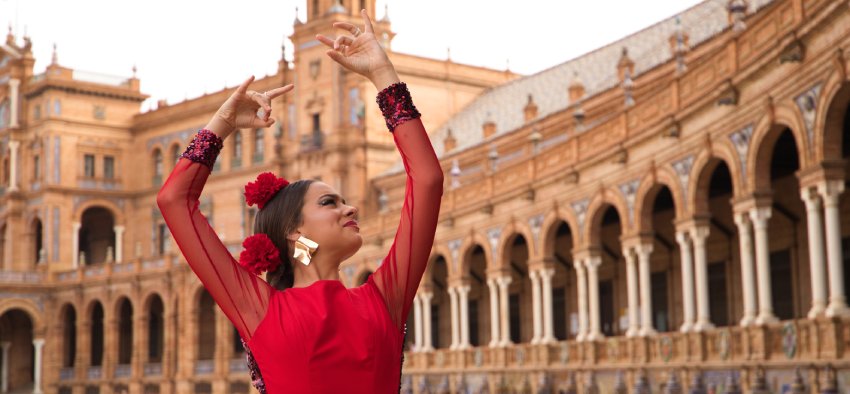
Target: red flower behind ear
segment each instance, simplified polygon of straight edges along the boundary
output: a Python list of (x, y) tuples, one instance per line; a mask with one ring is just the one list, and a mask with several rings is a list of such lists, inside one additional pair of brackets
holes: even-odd
[(267, 202), (280, 190), (290, 183), (283, 178), (278, 177), (270, 172), (265, 172), (258, 175), (256, 181), (248, 183), (245, 187), (245, 191), (246, 203), (250, 206), (257, 203), (258, 208), (262, 209)]
[(258, 275), (266, 271), (271, 271), (277, 268), (281, 263), (279, 250), (267, 235), (262, 233), (258, 233), (249, 237), (244, 240), (242, 245), (244, 249), (240, 254), (239, 260), (239, 264), (253, 274)]

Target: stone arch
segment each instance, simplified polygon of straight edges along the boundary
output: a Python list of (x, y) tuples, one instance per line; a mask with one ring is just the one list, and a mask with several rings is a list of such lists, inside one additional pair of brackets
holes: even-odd
[(73, 367), (75, 364), (77, 351), (79, 351), (77, 343), (78, 332), (77, 332), (81, 317), (76, 307), (73, 302), (64, 302), (57, 310), (56, 324), (57, 330), (62, 339), (58, 349), (59, 353), (58, 358), (61, 363), (60, 367), (65, 368)]
[[(29, 251), (27, 254), (31, 264), (37, 264), (41, 262), (46, 262), (47, 258), (46, 255), (44, 237), (45, 233), (44, 228), (44, 221), (38, 211), (33, 210), (28, 216), (31, 216), (26, 220), (27, 228), (28, 247)], [(41, 258), (42, 254), (44, 257), (43, 261)]]
[(169, 168), (173, 168), (179, 160), (179, 156), (182, 152), (181, 151), (181, 147), (186, 145), (182, 145), (178, 142), (173, 142), (175, 143), (170, 144), (167, 151), (168, 162)]
[(487, 268), (491, 269), (495, 268), (496, 263), (494, 260), (493, 252), (487, 239), (484, 235), (477, 232), (471, 232), (468, 236), (464, 238), (459, 249), (460, 269), (461, 277), (467, 275), (469, 270), (469, 265), (465, 257), (477, 246), (482, 246), (487, 264)]
[(435, 263), (438, 259), (442, 258), (445, 263), (446, 263), (447, 267), (446, 268), (448, 272), (451, 269), (448, 267), (449, 259), (444, 255), (440, 253), (433, 253), (429, 258), (427, 266), (422, 278), (421, 283), (429, 283), (433, 278), (433, 271)]
[(629, 234), (630, 228), (628, 227), (629, 219), (627, 204), (625, 199), (619, 191), (609, 188), (604, 188), (590, 202), (588, 206), (583, 232), (584, 248), (599, 244), (599, 231), (605, 211), (608, 205), (613, 206), (620, 218), (623, 234)]
[(561, 223), (566, 223), (570, 230), (572, 241), (572, 245), (579, 245), (580, 237), (578, 223), (571, 211), (559, 209), (549, 213), (544, 219), (541, 229), (541, 246), (540, 251), (543, 256), (549, 256), (553, 253), (554, 245), (554, 238), (557, 230)]
[(40, 309), (43, 309), (32, 300), (20, 298), (8, 298), (10, 299), (0, 300), (0, 316), (11, 310), (18, 309), (26, 313), (33, 323), (33, 331), (35, 336), (42, 336), (46, 333), (45, 326), (45, 321)]
[(528, 249), (528, 258), (531, 260), (537, 257), (537, 252), (534, 238), (531, 230), (527, 223), (517, 221), (513, 221), (503, 228), (501, 236), (497, 248), (499, 252), (499, 268), (506, 268), (506, 261), (508, 252), (517, 236), (521, 235), (524, 239)]
[(90, 208), (97, 207), (104, 208), (112, 214), (114, 222), (114, 225), (125, 225), (125, 216), (121, 208), (120, 208), (113, 202), (109, 200), (96, 198), (84, 202), (75, 208), (72, 217), (74, 221), (81, 222), (83, 213)]
[(699, 154), (694, 161), (693, 167), (689, 177), (688, 190), (688, 200), (689, 210), (691, 214), (708, 212), (708, 191), (710, 184), (711, 176), (718, 165), (722, 162), (728, 167), (732, 179), (733, 191), (733, 196), (738, 196), (744, 193), (744, 183), (742, 176), (740, 161), (737, 156), (732, 147), (727, 143), (713, 144), (711, 151), (705, 151)]
[(652, 206), (658, 193), (663, 187), (667, 187), (672, 194), (677, 218), (682, 218), (686, 216), (685, 200), (680, 182), (672, 169), (668, 166), (664, 166), (651, 173), (647, 174), (641, 181), (640, 185), (636, 193), (634, 208), (636, 212), (634, 213), (635, 219), (634, 230), (640, 233), (652, 231)]
[(749, 146), (745, 168), (751, 191), (770, 189), (770, 157), (772, 157), (774, 145), (785, 129), (790, 129), (796, 144), (800, 168), (806, 168), (808, 161), (807, 148), (808, 144), (804, 132), (804, 128), (794, 112), (782, 107), (777, 107), (773, 121), (767, 116), (763, 117), (754, 130)]
[[(441, 255), (445, 259), (449, 269), (449, 276), (459, 274), (455, 271), (460, 271), (460, 262), (458, 261), (456, 262), (449, 249), (442, 242), (440, 243), (435, 242), (432, 248), (430, 255)], [(451, 268), (455, 266), (459, 267), (455, 270)]]
[(842, 146), (849, 142), (844, 140), (843, 130), (850, 102), (850, 82), (844, 81), (835, 73), (830, 78), (820, 96), (818, 102), (813, 136), (815, 141), (813, 142), (815, 149), (813, 153), (814, 161), (829, 160), (842, 160)]

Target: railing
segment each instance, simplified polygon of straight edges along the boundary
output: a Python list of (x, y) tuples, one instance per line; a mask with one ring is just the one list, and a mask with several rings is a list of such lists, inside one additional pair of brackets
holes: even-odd
[(699, 333), (668, 332), (645, 337), (610, 337), (595, 341), (578, 342), (571, 340), (540, 344), (523, 343), (500, 347), (483, 346), (461, 350), (439, 349), (431, 351), (405, 352), (404, 373), (441, 373), (460, 370), (467, 372), (501, 370), (583, 369), (622, 370), (638, 367), (652, 369), (687, 368), (699, 368), (708, 370), (747, 366), (789, 366), (805, 364), (828, 364), (849, 356), (843, 344), (850, 343), (850, 319), (799, 319), (758, 327), (723, 327)]
[(73, 367), (67, 367), (60, 369), (60, 380), (71, 380), (74, 378), (75, 372), (75, 368)]
[(114, 375), (115, 378), (123, 378), (130, 377), (132, 374), (132, 366), (129, 364), (120, 364), (116, 366), (116, 367)]
[(87, 370), (86, 376), (88, 380), (98, 380), (102, 378), (102, 367), (100, 366), (90, 366)]
[(144, 376), (161, 376), (162, 374), (162, 364), (160, 363), (149, 363), (144, 365)]
[(194, 373), (197, 375), (206, 375), (214, 373), (214, 360), (198, 360), (195, 364)]
[(36, 284), (44, 282), (44, 274), (37, 272), (28, 272), (6, 271), (0, 271), (0, 283), (32, 283)]
[(247, 363), (245, 358), (239, 358), (237, 359), (231, 359), (229, 362), (229, 372), (243, 372), (248, 371)]

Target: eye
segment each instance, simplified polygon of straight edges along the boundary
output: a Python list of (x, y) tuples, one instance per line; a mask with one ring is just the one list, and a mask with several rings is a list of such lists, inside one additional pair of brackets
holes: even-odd
[(325, 206), (331, 204), (336, 205), (336, 201), (333, 199), (325, 199), (320, 202), (320, 205)]

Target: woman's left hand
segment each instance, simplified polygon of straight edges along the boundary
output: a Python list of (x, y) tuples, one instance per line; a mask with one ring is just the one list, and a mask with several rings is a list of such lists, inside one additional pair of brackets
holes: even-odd
[(342, 35), (334, 39), (329, 38), (320, 34), (315, 37), (330, 49), (325, 53), (335, 61), (347, 69), (364, 76), (373, 82), (376, 86), (380, 90), (393, 83), (398, 82), (398, 77), (393, 66), (386, 53), (376, 39), (371, 21), (366, 11), (362, 9), (361, 13), (364, 21), (364, 31), (351, 23), (343, 22), (333, 23), (334, 27), (348, 31), (351, 35)]
[(247, 128), (265, 128), (270, 126), (274, 123), (274, 119), (270, 117), (271, 113), (271, 100), (292, 90), (294, 85), (287, 85), (262, 93), (247, 89), (253, 81), (253, 76), (242, 83), (217, 111), (206, 127), (220, 138), (224, 139), (236, 129)]

